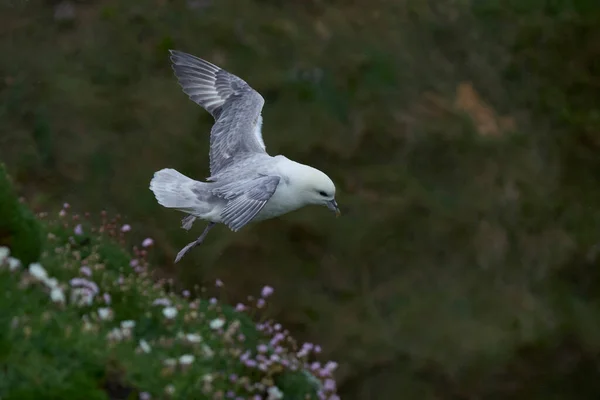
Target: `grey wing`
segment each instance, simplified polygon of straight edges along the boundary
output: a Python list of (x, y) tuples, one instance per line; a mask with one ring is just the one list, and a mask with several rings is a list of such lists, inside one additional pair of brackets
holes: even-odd
[(215, 119), (215, 123), (211, 131), (210, 148), (210, 165), (211, 175), (215, 175), (233, 162), (233, 156), (242, 153), (265, 153), (265, 147), (261, 132), (262, 118), (261, 113), (264, 103), (263, 97), (240, 78), (211, 63), (189, 54), (180, 51), (170, 50), (173, 70), (183, 90), (191, 99), (209, 112)]
[(223, 221), (231, 230), (237, 231), (250, 222), (264, 207), (275, 191), (280, 181), (280, 176), (261, 176), (255, 179), (239, 182), (233, 182), (211, 191), (215, 195), (229, 201), (221, 213)]

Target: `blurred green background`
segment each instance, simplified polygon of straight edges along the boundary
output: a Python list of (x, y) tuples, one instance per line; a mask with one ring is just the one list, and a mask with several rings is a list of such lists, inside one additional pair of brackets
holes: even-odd
[[(66, 200), (82, 211), (98, 212), (104, 209), (124, 215), (140, 238), (153, 237), (158, 245), (156, 260), (165, 275), (175, 277), (185, 286), (224, 279), (232, 303), (266, 284), (277, 288), (269, 313), (300, 338), (321, 343), (327, 356), (341, 362), (338, 376), (341, 399), (600, 399), (600, 3), (596, 0), (303, 0), (82, 0), (76, 1), (0, 0), (0, 159), (6, 163), (21, 193), (36, 210), (53, 209)], [(170, 69), (167, 49), (187, 51), (219, 65), (246, 80), (265, 97), (263, 133), (268, 151), (323, 169), (336, 183), (343, 217), (335, 220), (326, 209), (312, 207), (232, 233), (224, 225), (212, 231), (206, 242), (174, 266), (172, 260), (179, 249), (201, 233), (202, 223), (187, 233), (180, 228), (180, 213), (160, 207), (147, 187), (154, 171), (169, 166), (199, 180), (208, 176), (208, 137), (213, 118), (183, 95)]]

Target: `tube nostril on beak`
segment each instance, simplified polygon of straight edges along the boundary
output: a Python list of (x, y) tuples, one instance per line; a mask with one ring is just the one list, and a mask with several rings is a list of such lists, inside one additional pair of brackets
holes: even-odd
[(334, 198), (333, 200), (327, 202), (327, 206), (331, 211), (335, 212), (337, 218), (338, 217), (342, 214), (341, 213), (337, 203)]

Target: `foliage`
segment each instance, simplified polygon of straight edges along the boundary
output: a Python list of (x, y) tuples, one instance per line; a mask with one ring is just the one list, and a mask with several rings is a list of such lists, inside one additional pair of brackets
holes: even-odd
[[(28, 264), (10, 254), (9, 247), (0, 247), (0, 395), (4, 399), (54, 399), (163, 398), (196, 399), (229, 398), (276, 399), (282, 397), (300, 400), (322, 398), (335, 399), (335, 383), (330, 377), (336, 363), (311, 365), (308, 358), (315, 352), (309, 343), (300, 347), (281, 326), (271, 321), (253, 322), (254, 313), (264, 307), (272, 289), (268, 286), (250, 307), (240, 304), (235, 309), (214, 298), (207, 299), (202, 290), (176, 295), (162, 282), (153, 280), (148, 271), (147, 253), (153, 242), (147, 238), (131, 257), (123, 248), (130, 225), (118, 225), (103, 214), (100, 226), (95, 228), (93, 222), (71, 214), (66, 205), (56, 219), (46, 216), (47, 239), (39, 262)], [(5, 175), (0, 185), (0, 203), (9, 204), (15, 200)], [(30, 224), (29, 218), (14, 223)], [(12, 215), (0, 213), (0, 220)]]

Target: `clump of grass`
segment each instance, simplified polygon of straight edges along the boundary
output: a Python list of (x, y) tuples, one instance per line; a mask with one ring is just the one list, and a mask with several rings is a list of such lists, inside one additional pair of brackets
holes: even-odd
[(19, 200), (11, 184), (10, 179), (5, 170), (4, 164), (0, 163), (0, 245), (10, 246), (14, 255), (29, 263), (35, 261), (40, 255), (42, 243), (41, 236), (41, 228), (33, 213), (23, 204)]
[[(100, 222), (96, 226), (89, 215), (74, 215), (66, 203), (56, 217), (40, 214), (46, 234), (39, 260), (31, 262), (19, 258), (9, 246), (0, 246), (0, 393), (1, 399), (81, 398), (83, 392), (88, 399), (126, 398), (255, 399), (337, 399), (335, 382), (332, 375), (338, 364), (330, 362), (323, 365), (315, 360), (321, 350), (317, 345), (297, 343), (286, 329), (274, 321), (257, 322), (256, 312), (265, 306), (274, 289), (266, 285), (257, 297), (249, 296), (250, 302), (232, 307), (215, 298), (205, 299), (203, 287), (176, 294), (165, 281), (152, 279), (147, 255), (155, 244), (150, 237), (126, 252), (131, 227), (102, 213)], [(219, 288), (225, 284), (219, 280), (214, 284)]]

